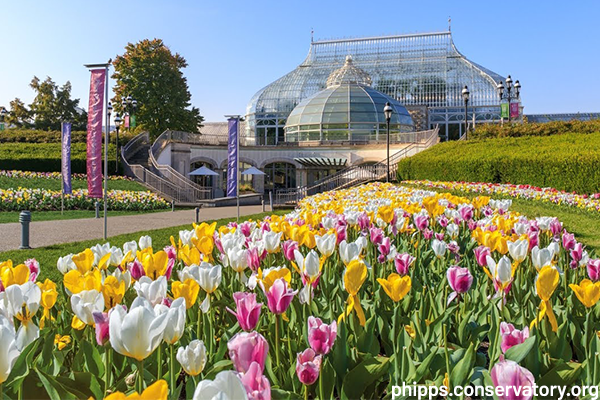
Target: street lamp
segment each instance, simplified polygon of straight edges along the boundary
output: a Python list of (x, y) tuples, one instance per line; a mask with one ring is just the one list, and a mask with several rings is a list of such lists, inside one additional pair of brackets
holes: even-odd
[(134, 99), (131, 95), (127, 95), (127, 96), (122, 98), (122, 106), (124, 115), (129, 115), (129, 127), (131, 128), (135, 127), (136, 123), (135, 119), (135, 115), (137, 108), (138, 103), (136, 99)]
[(116, 112), (114, 120), (116, 129), (116, 158), (115, 173), (118, 174), (119, 156), (119, 147), (118, 149), (119, 141), (119, 131), (121, 123), (122, 119), (121, 121), (120, 114)]
[[(506, 99), (508, 103), (508, 122), (511, 123), (511, 102), (513, 99), (518, 101), (520, 98), (520, 92), (521, 86), (519, 80), (515, 81), (514, 86), (512, 79), (510, 75), (506, 79), (506, 89), (501, 80), (497, 85), (497, 88), (499, 96), (500, 102), (501, 104), (503, 99)], [(513, 88), (515, 89), (515, 93), (511, 94)]]
[(387, 167), (386, 182), (389, 182), (390, 170), (390, 122), (393, 111), (393, 110), (389, 102), (386, 102), (386, 104), (383, 110), (385, 116), (387, 128)]
[(468, 117), (467, 110), (469, 99), (470, 92), (469, 91), (467, 86), (465, 85), (464, 89), (462, 91), (462, 95), (464, 100), (465, 106), (465, 141), (468, 137), (467, 135), (468, 133)]

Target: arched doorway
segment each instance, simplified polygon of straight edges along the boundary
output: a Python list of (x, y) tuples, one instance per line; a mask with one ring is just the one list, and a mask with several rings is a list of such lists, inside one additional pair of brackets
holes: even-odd
[[(197, 184), (204, 187), (212, 188), (215, 182), (216, 176), (201, 176), (193, 175), (189, 178)], [(197, 161), (190, 164), (190, 172), (195, 170), (204, 166), (214, 171), (215, 167), (211, 163), (203, 161)]]
[(270, 191), (274, 191), (296, 187), (296, 166), (287, 162), (276, 162), (265, 165), (263, 172), (265, 172), (265, 192)]
[[(244, 175), (240, 173), (253, 166), (248, 163), (240, 161), (239, 163), (240, 183), (240, 192), (254, 191), (253, 179), (253, 175)], [(222, 171), (222, 188), (225, 192), (227, 189), (227, 165), (225, 165)]]

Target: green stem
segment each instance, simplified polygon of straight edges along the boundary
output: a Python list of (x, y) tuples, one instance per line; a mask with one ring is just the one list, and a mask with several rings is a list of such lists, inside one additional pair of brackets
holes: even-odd
[[(449, 357), (447, 341), (447, 332), (446, 325), (443, 325), (444, 346), (445, 358), (446, 370), (448, 374), (448, 377), (450, 377), (450, 372), (451, 374), (450, 368)], [(450, 387), (448, 389), (449, 393), (450, 391)], [(451, 384), (449, 381), (449, 387)]]
[(275, 314), (275, 349), (276, 357), (277, 369), (279, 370), (281, 369), (280, 358), (280, 348), (279, 350), (280, 342), (280, 318), (279, 314)]
[(144, 369), (143, 360), (139, 361), (138, 362), (138, 374), (137, 391), (140, 395), (143, 391), (143, 381)]
[(109, 347), (107, 347), (105, 353), (105, 388), (104, 393), (105, 391), (105, 396), (108, 396), (108, 391), (110, 386), (111, 370), (111, 353), (110, 353), (112, 349)]
[(320, 371), (319, 380), (319, 399), (321, 400), (325, 400), (323, 382), (323, 376), (322, 371)]
[(202, 312), (199, 306), (198, 305), (198, 309), (197, 328), (197, 339), (200, 340), (201, 338), (201, 328)]
[(305, 386), (304, 389), (305, 389), (304, 392), (304, 399), (307, 400), (308, 400), (309, 396), (308, 398), (308, 385), (303, 385)]
[(162, 379), (162, 348), (161, 350), (162, 344), (158, 344), (160, 345), (157, 348), (157, 379)]
[(170, 384), (171, 394), (174, 393), (175, 389), (175, 385), (174, 366), (174, 345), (170, 345), (170, 358), (169, 363), (170, 371), (169, 376), (170, 374)]
[(4, 396), (3, 398), (3, 383), (0, 383), (0, 400), (3, 400)]

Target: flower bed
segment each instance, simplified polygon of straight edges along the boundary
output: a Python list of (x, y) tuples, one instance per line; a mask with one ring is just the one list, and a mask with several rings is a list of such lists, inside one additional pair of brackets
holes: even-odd
[(404, 184), (417, 185), (423, 187), (440, 189), (495, 196), (510, 197), (519, 199), (534, 200), (560, 205), (578, 208), (589, 211), (600, 212), (600, 193), (589, 195), (566, 192), (551, 188), (541, 188), (529, 185), (520, 185), (474, 182), (453, 182), (439, 181), (420, 180), (416, 181), (403, 181)]
[[(61, 179), (62, 175), (61, 172), (38, 172), (32, 171), (10, 170), (0, 170), (0, 177), (12, 178), (21, 179)], [(110, 180), (122, 180), (133, 181), (133, 179), (129, 177), (121, 175), (109, 175), (108, 178)], [(79, 173), (72, 174), (72, 179), (83, 180), (87, 179), (87, 175)]]
[(123, 398), (122, 392), (143, 392), (143, 398), (216, 398), (243, 399), (298, 398), (303, 391), (306, 398), (391, 398), (392, 386), (404, 383), (447, 389), (469, 385), (497, 388), (513, 384), (529, 393), (533, 385), (596, 385), (600, 380), (599, 337), (600, 263), (553, 217), (530, 219), (509, 212), (510, 201), (478, 197), (472, 200), (418, 189), (377, 183), (305, 198), (291, 214), (219, 227), (204, 223), (182, 232), (164, 249), (146, 235), (119, 248), (104, 243), (58, 259), (57, 266), (64, 277), (62, 282), (35, 282), (40, 267), (33, 259), (15, 267), (10, 260), (0, 265), (0, 357), (11, 373), (0, 371), (0, 382), (10, 397), (66, 397)]
[[(48, 190), (44, 189), (18, 188), (16, 189), (0, 189), (0, 211), (19, 211), (23, 210), (38, 211), (52, 211), (61, 209), (61, 191)], [(140, 211), (161, 209), (165, 209), (170, 206), (168, 202), (154, 193), (149, 191), (138, 191), (108, 190), (108, 209), (116, 211)], [(64, 205), (66, 210), (91, 210), (95, 209), (95, 202), (103, 200), (87, 197), (87, 190), (73, 190), (73, 194), (64, 196)]]

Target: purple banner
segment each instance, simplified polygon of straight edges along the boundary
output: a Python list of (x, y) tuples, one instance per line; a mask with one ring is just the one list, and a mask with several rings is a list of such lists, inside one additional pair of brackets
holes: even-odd
[(98, 198), (102, 198), (102, 129), (103, 107), (106, 78), (106, 69), (96, 69), (91, 71), (91, 75), (88, 114), (87, 135), (87, 169), (88, 197)]
[(61, 140), (62, 146), (62, 157), (61, 168), (63, 188), (63, 194), (72, 194), (71, 173), (71, 131), (72, 125), (68, 122), (63, 122), (61, 132), (62, 130), (62, 136)]
[(517, 102), (513, 102), (515, 103), (510, 103), (510, 114), (511, 118), (518, 118), (519, 116), (519, 103)]
[(238, 118), (228, 118), (228, 151), (227, 174), (227, 197), (237, 197), (238, 165), (238, 122), (239, 122)]

